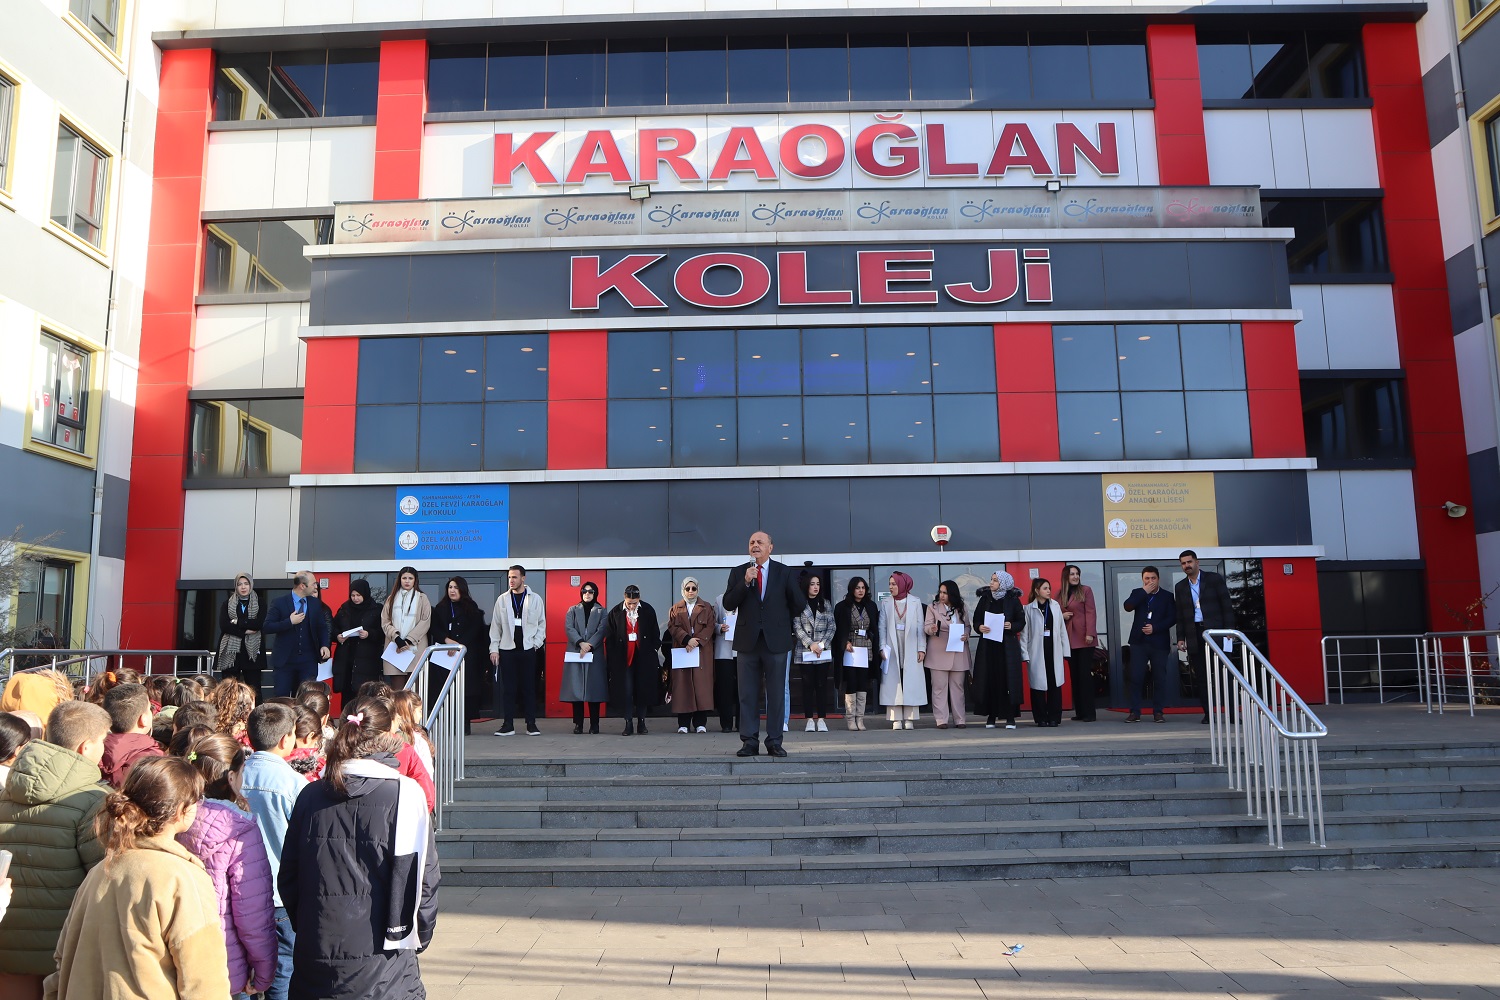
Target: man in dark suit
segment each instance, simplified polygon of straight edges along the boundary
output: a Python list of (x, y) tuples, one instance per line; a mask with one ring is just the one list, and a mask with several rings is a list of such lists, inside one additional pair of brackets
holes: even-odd
[(1130, 704), (1126, 722), (1133, 723), (1140, 721), (1142, 695), (1147, 668), (1152, 669), (1153, 689), (1153, 714), (1155, 723), (1164, 723), (1164, 691), (1171, 651), (1169, 633), (1176, 620), (1176, 606), (1173, 597), (1161, 588), (1159, 572), (1155, 566), (1147, 566), (1141, 571), (1142, 586), (1132, 592), (1123, 605), (1125, 611), (1135, 613), (1130, 638)]
[(319, 661), (328, 658), (330, 637), (327, 617), (319, 600), (312, 596), (317, 580), (311, 572), (303, 571), (295, 574), (293, 591), (272, 602), (266, 616), (262, 631), (277, 636), (271, 656), (275, 697), (290, 696), (301, 681), (316, 679)]
[(758, 755), (759, 733), (759, 700), (763, 689), (766, 697), (767, 716), (766, 750), (773, 757), (786, 757), (781, 743), (786, 710), (784, 700), (791, 652), (794, 645), (793, 621), (808, 603), (795, 575), (785, 564), (769, 559), (774, 546), (768, 532), (756, 531), (749, 539), (749, 553), (753, 558), (730, 572), (723, 599), (724, 608), (738, 614), (733, 643), (737, 656), (740, 731), (742, 746), (737, 756), (750, 757)]
[(1203, 725), (1208, 723), (1207, 683), (1204, 642), (1201, 633), (1207, 630), (1235, 627), (1235, 615), (1226, 579), (1218, 574), (1200, 570), (1198, 558), (1194, 550), (1185, 550), (1179, 557), (1180, 564), (1187, 577), (1175, 586), (1178, 648), (1187, 652), (1189, 664), (1194, 673), (1199, 701), (1204, 710)]

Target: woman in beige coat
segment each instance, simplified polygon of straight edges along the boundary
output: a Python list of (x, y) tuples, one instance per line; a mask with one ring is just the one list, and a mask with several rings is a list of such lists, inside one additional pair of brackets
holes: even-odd
[(698, 649), (700, 666), (672, 670), (671, 653), (666, 653), (670, 675), (669, 701), (679, 720), (678, 733), (706, 733), (707, 716), (713, 709), (714, 666), (713, 655), (717, 616), (713, 605), (699, 597), (699, 581), (689, 576), (682, 583), (682, 599), (670, 609), (667, 631), (671, 649)]
[[(420, 590), (417, 570), (407, 565), (398, 572), (398, 584), (387, 597), (382, 610), (381, 622), (386, 642), (397, 647), (398, 652), (410, 652), (413, 657), (409, 665), (417, 664), (428, 645), (428, 637), (431, 621), (431, 604), (426, 595)], [(397, 687), (404, 682), (411, 670), (403, 670), (388, 660), (383, 660), (383, 670), (388, 682)]]
[(45, 981), (46, 1000), (223, 1000), (231, 994), (226, 949), (215, 890), (202, 862), (174, 839), (193, 824), (204, 789), (203, 777), (185, 759), (158, 756), (135, 764), (120, 791), (110, 793), (97, 817), (98, 836), (106, 848), (106, 859), (89, 873), (74, 898), (57, 947), (57, 972)]
[[(933, 712), (937, 729), (947, 729), (951, 721), (957, 729), (966, 728), (965, 680), (972, 667), (967, 640), (973, 629), (956, 582), (945, 581), (940, 584), (935, 600), (926, 610), (924, 632), (927, 637), (924, 663), (931, 678)], [(948, 645), (955, 631), (964, 644), (959, 651), (949, 651)]]

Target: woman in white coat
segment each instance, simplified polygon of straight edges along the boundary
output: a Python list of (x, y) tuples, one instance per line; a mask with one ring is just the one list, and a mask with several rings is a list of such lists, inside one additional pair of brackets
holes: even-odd
[(1024, 606), (1025, 626), (1021, 639), (1024, 658), (1027, 664), (1034, 723), (1040, 727), (1056, 727), (1060, 725), (1062, 710), (1061, 689), (1071, 651), (1061, 608), (1057, 601), (1053, 600), (1050, 582), (1041, 578), (1032, 580), (1028, 603)]
[(885, 655), (880, 690), (881, 703), (887, 706), (892, 729), (914, 729), (920, 706), (927, 704), (925, 671), (922, 665), (925, 656), (924, 613), (920, 600), (911, 593), (914, 580), (902, 571), (891, 573), (889, 582), (890, 594), (881, 601), (879, 612), (882, 645)]

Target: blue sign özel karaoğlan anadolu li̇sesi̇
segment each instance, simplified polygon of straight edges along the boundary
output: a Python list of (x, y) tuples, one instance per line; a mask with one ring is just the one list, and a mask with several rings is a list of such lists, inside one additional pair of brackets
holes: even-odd
[(428, 487), (398, 487), (395, 492), (394, 557), (398, 559), (506, 558), (508, 554), (509, 487), (505, 485), (456, 485)]

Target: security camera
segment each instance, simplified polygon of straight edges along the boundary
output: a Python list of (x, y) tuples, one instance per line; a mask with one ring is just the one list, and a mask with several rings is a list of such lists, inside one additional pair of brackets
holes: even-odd
[(1450, 518), (1462, 518), (1467, 514), (1468, 510), (1467, 506), (1450, 501), (1446, 501), (1442, 506)]

